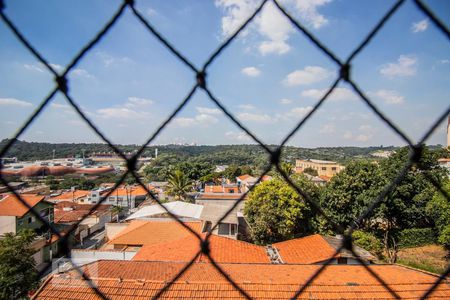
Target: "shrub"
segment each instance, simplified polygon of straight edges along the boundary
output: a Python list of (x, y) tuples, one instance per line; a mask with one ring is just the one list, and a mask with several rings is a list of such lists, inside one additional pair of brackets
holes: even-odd
[(441, 244), (448, 250), (450, 250), (450, 225), (448, 225), (444, 227), (440, 233), (438, 240), (440, 244)]
[(399, 232), (397, 237), (399, 248), (407, 248), (416, 247), (437, 243), (435, 231), (433, 228), (412, 228), (410, 229), (405, 229)]
[(379, 239), (374, 235), (373, 234), (362, 231), (354, 231), (352, 235), (355, 244), (360, 247), (364, 249), (381, 258), (383, 257), (383, 245)]

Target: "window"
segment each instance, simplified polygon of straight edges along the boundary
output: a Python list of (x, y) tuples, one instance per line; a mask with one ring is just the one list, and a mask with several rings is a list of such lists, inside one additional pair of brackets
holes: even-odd
[(236, 234), (236, 224), (231, 224), (231, 233), (229, 234), (234, 235)]
[(19, 226), (23, 225), (23, 220), (19, 220), (18, 223)]
[(218, 230), (218, 234), (221, 235), (229, 235), (230, 233), (230, 231), (229, 224), (225, 223), (219, 223)]
[(337, 263), (340, 264), (347, 264), (347, 258), (344, 257), (344, 258), (341, 257), (337, 259)]
[(28, 224), (32, 223), (36, 220), (35, 219), (34, 217), (28, 217)]
[(212, 223), (210, 221), (206, 221), (203, 232), (210, 232), (212, 227)]
[(331, 171), (336, 171), (338, 169), (335, 167), (330, 168), (333, 170)]
[(326, 167), (322, 167), (322, 170), (325, 171), (328, 169)]

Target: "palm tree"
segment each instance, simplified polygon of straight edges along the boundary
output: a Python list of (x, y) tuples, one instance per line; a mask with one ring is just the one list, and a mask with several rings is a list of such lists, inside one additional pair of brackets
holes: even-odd
[(119, 221), (119, 217), (120, 213), (124, 210), (124, 207), (118, 205), (114, 205), (111, 210), (112, 214), (115, 215), (116, 215), (116, 220), (118, 224)]
[(169, 174), (168, 179), (167, 191), (168, 195), (174, 196), (175, 198), (176, 199), (185, 201), (187, 193), (191, 191), (192, 190), (193, 182), (180, 170), (175, 170), (175, 171)]

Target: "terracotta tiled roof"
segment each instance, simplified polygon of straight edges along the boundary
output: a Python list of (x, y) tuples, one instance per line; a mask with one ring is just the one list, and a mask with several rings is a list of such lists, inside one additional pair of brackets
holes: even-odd
[[(218, 262), (237, 263), (270, 263), (264, 247), (241, 241), (215, 235), (211, 235), (209, 239), (210, 249), (210, 254), (214, 261)], [(193, 259), (200, 249), (200, 242), (197, 237), (191, 235), (182, 239), (155, 245), (144, 245), (139, 252), (134, 256), (133, 260), (162, 261), (183, 261), (187, 262)], [(195, 261), (202, 262), (210, 261), (206, 255), (201, 254)], [(207, 234), (201, 234), (203, 240)]]
[(197, 199), (206, 200), (234, 200), (241, 199), (239, 198), (243, 195), (240, 193), (201, 193), (198, 197)]
[[(85, 274), (93, 279), (98, 289), (111, 299), (148, 299), (152, 297), (184, 267), (187, 263), (123, 261), (99, 261), (83, 267)], [(320, 267), (315, 265), (236, 264), (220, 264), (221, 268), (251, 297), (257, 299), (287, 299), (292, 297), (295, 293)], [(393, 295), (362, 266), (352, 265), (330, 265), (311, 283), (301, 296), (302, 299), (394, 299)], [(209, 263), (195, 263), (163, 293), (162, 299), (239, 299), (243, 296)], [(369, 268), (380, 277), (402, 298), (419, 299), (432, 285), (437, 280), (437, 276), (394, 265), (370, 265)], [(93, 291), (77, 272), (71, 271), (64, 274), (52, 275), (35, 295), (34, 299), (98, 299)], [(450, 299), (450, 289), (447, 283), (441, 283), (428, 299)]]
[[(127, 227), (111, 240), (107, 244), (122, 245), (149, 245), (179, 240), (192, 234), (185, 228), (176, 221), (155, 221), (133, 220)], [(183, 222), (199, 234), (201, 230), (201, 222)]]
[(229, 187), (225, 187), (221, 185), (205, 185), (205, 193), (232, 193), (229, 191), (233, 191), (233, 193), (239, 193), (239, 189), (237, 186)]
[(329, 180), (330, 182), (331, 177), (323, 175), (322, 175), (318, 176), (318, 177), (328, 182)]
[[(76, 222), (87, 216), (92, 208), (96, 205), (92, 204), (77, 204), (72, 202), (66, 201), (61, 201), (56, 204), (54, 208), (54, 223), (69, 223)], [(90, 214), (93, 215), (98, 215), (103, 213), (111, 209), (111, 205), (102, 205), (97, 206), (95, 211)], [(66, 210), (71, 209), (73, 210)]]
[(243, 174), (245, 175), (238, 176), (237, 178), (243, 181), (244, 181), (250, 178), (254, 178), (254, 177), (248, 174)]
[[(110, 196), (126, 196), (128, 195), (136, 197), (137, 196), (143, 196), (147, 195), (147, 191), (141, 186), (140, 185), (127, 187), (121, 185), (110, 194)], [(150, 190), (154, 189), (154, 187), (150, 185), (146, 187)]]
[(74, 200), (88, 196), (91, 192), (92, 191), (86, 190), (75, 190), (72, 192), (73, 191), (68, 191), (63, 193), (60, 195), (52, 197), (48, 200), (53, 201), (66, 201), (74, 199)]
[(288, 263), (311, 264), (321, 262), (326, 260), (332, 257), (336, 251), (320, 234), (316, 234), (309, 236), (290, 240), (278, 243), (273, 244), (273, 247), (277, 248), (282, 259), (284, 263)]
[[(22, 203), (15, 195), (9, 194), (0, 201), (0, 216), (12, 216), (21, 217), (25, 215), (30, 209)], [(33, 207), (43, 200), (46, 196), (42, 196), (33, 194), (20, 194), (21, 198), (30, 206)]]

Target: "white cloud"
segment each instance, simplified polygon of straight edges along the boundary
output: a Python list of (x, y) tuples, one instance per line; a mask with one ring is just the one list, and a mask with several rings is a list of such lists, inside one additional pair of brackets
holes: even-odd
[(242, 142), (247, 141), (251, 141), (250, 135), (249, 137), (244, 131), (236, 132), (232, 131), (229, 131), (225, 133), (225, 137), (231, 140)]
[(281, 98), (283, 99), (278, 100), (279, 103), (284, 105), (291, 104), (292, 102), (292, 100), (285, 98)]
[(272, 2), (268, 2), (265, 6), (255, 22), (259, 32), (265, 39), (265, 41), (261, 42), (259, 46), (259, 50), (262, 55), (265, 55), (273, 53), (278, 54), (284, 54), (290, 51), (290, 47), (287, 43), (289, 36), (293, 31), (292, 26), (289, 21), (276, 7)]
[(330, 134), (335, 132), (335, 126), (336, 128), (335, 124), (329, 123), (330, 124), (326, 124), (322, 125), (320, 129), (319, 130), (320, 133), (326, 134)]
[(417, 58), (411, 55), (400, 55), (400, 56), (397, 61), (397, 63), (389, 63), (381, 67), (380, 72), (381, 74), (389, 77), (402, 76), (412, 76), (416, 74), (416, 70)]
[(157, 15), (157, 11), (156, 10), (152, 8), (149, 8), (146, 10), (146, 14), (150, 17), (154, 17), (153, 16)]
[[(353, 93), (350, 89), (346, 88), (338, 87), (333, 90), (333, 92), (326, 98), (330, 101), (336, 101), (355, 100), (358, 98), (355, 93)], [(301, 96), (314, 99), (320, 99), (325, 95), (328, 90), (329, 89), (310, 89), (301, 92)]]
[(148, 113), (140, 111), (137, 111), (130, 108), (124, 107), (112, 107), (108, 108), (98, 109), (97, 112), (100, 116), (101, 117), (107, 119), (139, 119), (148, 116)]
[(108, 108), (98, 109), (97, 112), (100, 116), (100, 117), (108, 119), (112, 118), (127, 119), (140, 119), (148, 117), (150, 113), (144, 110), (145, 107), (152, 104), (153, 100), (137, 97), (128, 97), (126, 102), (120, 105), (116, 105)]
[(254, 67), (246, 67), (241, 70), (241, 73), (250, 77), (256, 77), (260, 75), (261, 73), (261, 72), (258, 68)]
[(318, 29), (329, 23), (328, 19), (324, 16), (320, 14), (317, 10), (320, 7), (331, 2), (333, 0), (294, 0), (296, 8), (299, 13), (301, 18), (309, 25), (316, 29)]
[(96, 54), (96, 56), (100, 59), (105, 67), (109, 67), (117, 64), (124, 63), (130, 63), (134, 61), (128, 57), (116, 57), (109, 54), (103, 51), (98, 51), (94, 53)]
[[(295, 31), (289, 21), (278, 9), (272, 2), (268, 2), (257, 17), (251, 27), (242, 32), (240, 36), (246, 36), (252, 29), (265, 39), (259, 43), (258, 49), (262, 55), (287, 53), (291, 48), (288, 43), (289, 37)], [(222, 26), (222, 36), (227, 37), (233, 34), (248, 18), (256, 9), (260, 2), (253, 0), (216, 0), (215, 5), (224, 11), (224, 15), (221, 20)], [(327, 19), (317, 11), (318, 8), (332, 1), (333, 0), (282, 0), (283, 4), (287, 5), (308, 26), (318, 29), (328, 23)]]
[(219, 115), (223, 113), (220, 109), (216, 108), (200, 107), (196, 107), (196, 110), (201, 114), (206, 114)]
[(64, 67), (63, 66), (58, 64), (51, 63), (49, 64), (55, 71), (60, 72), (64, 70)]
[(446, 64), (450, 63), (450, 60), (446, 59), (443, 59), (441, 60), (440, 61), (441, 64)]
[(426, 19), (423, 20), (415, 23), (414, 22), (411, 26), (411, 31), (414, 33), (424, 32), (428, 28), (429, 24), (428, 20)]
[(252, 105), (248, 104), (242, 104), (237, 106), (241, 109), (248, 110), (252, 110), (256, 108)]
[(268, 123), (273, 122), (273, 121), (272, 117), (266, 114), (246, 113), (239, 113), (238, 115), (238, 119), (242, 121), (247, 121), (259, 123)]
[(140, 107), (150, 105), (154, 103), (154, 101), (150, 99), (143, 98), (137, 97), (128, 97), (127, 101), (125, 104), (125, 106), (129, 108)]
[(12, 98), (0, 98), (0, 106), (11, 106), (28, 107), (33, 106), (33, 104), (29, 102)]
[(305, 107), (296, 107), (292, 108), (289, 112), (285, 113), (282, 117), (285, 119), (289, 119), (292, 118), (297, 119), (303, 117), (313, 109), (313, 107), (312, 106), (309, 106)]
[(400, 95), (397, 91), (391, 90), (387, 90), (381, 89), (372, 94), (374, 94), (374, 95), (382, 100), (387, 104), (400, 104), (404, 103), (404, 96)]
[(178, 117), (173, 120), (173, 124), (179, 127), (189, 127), (197, 125), (206, 125), (215, 123), (219, 122), (217, 118), (211, 115), (205, 114), (199, 114), (192, 118), (186, 117)]
[(72, 70), (68, 73), (74, 75), (75, 77), (79, 77), (88, 78), (86, 79), (94, 78), (94, 76), (88, 72), (88, 71), (84, 69), (77, 68)]
[(307, 85), (319, 82), (332, 76), (333, 72), (321, 67), (317, 66), (308, 66), (301, 70), (297, 70), (287, 75), (283, 82), (284, 85), (288, 86)]
[(54, 102), (50, 104), (51, 107), (57, 109), (68, 109), (72, 108), (67, 104), (64, 104), (56, 102)]
[(40, 67), (35, 64), (24, 64), (24, 68), (31, 71), (35, 71), (43, 73), (44, 71), (44, 69)]

